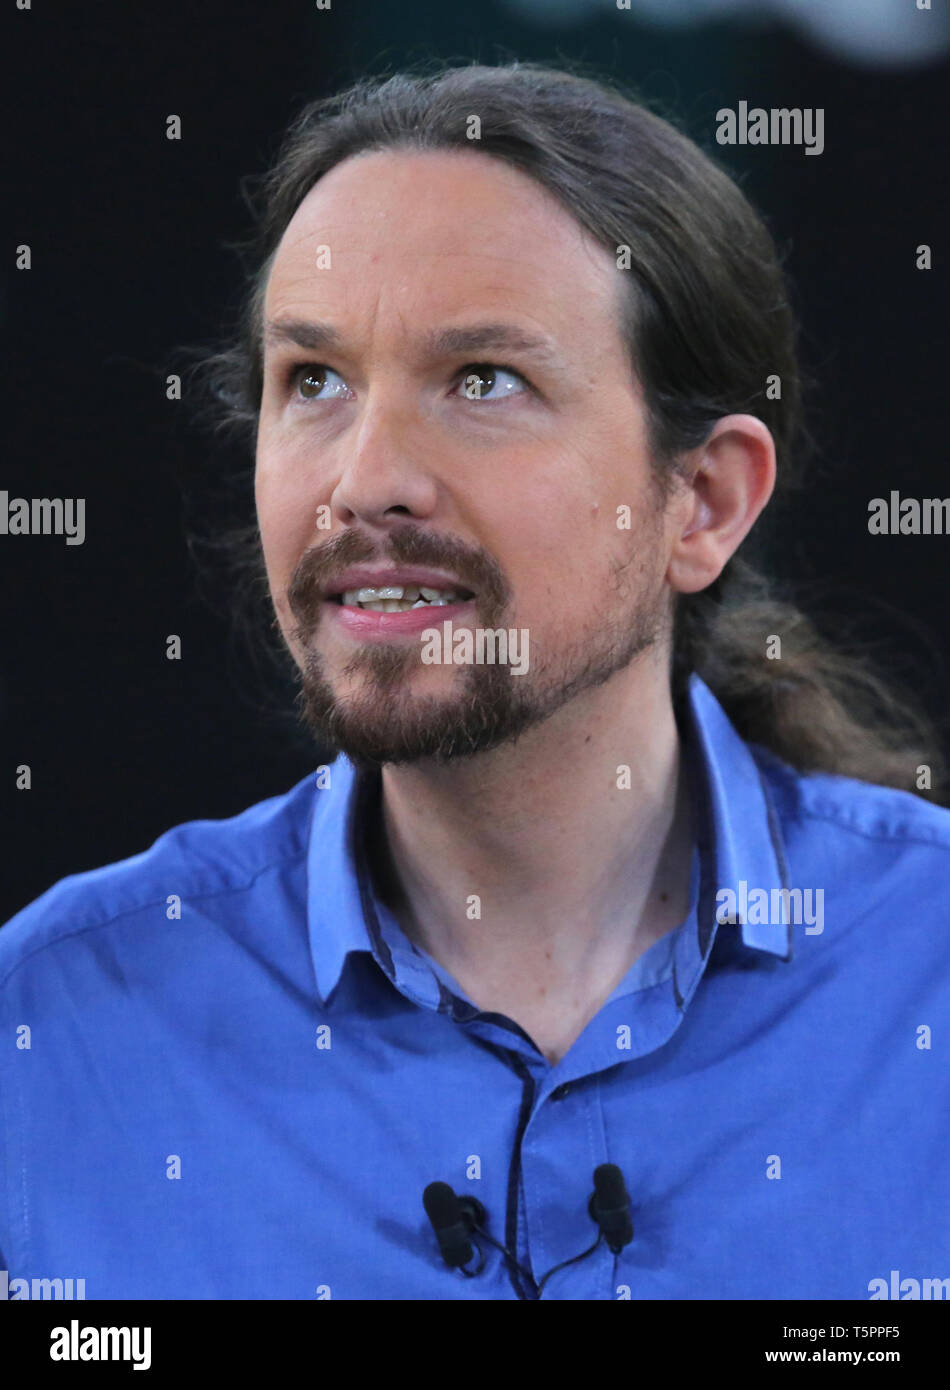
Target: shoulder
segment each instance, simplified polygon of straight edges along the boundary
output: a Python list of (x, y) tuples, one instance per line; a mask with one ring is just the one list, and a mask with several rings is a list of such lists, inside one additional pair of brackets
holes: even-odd
[(124, 921), (134, 928), (136, 919), (165, 906), (170, 894), (196, 900), (250, 888), (263, 873), (306, 854), (310, 819), (314, 802), (314, 779), (309, 774), (287, 793), (268, 798), (229, 818), (186, 821), (162, 834), (148, 849), (122, 860), (63, 878), (0, 927), (0, 988), (24, 962), (72, 938), (85, 937)]
[(750, 748), (785, 820), (796, 826), (823, 833), (850, 843), (856, 848), (859, 841), (890, 845), (897, 849), (917, 845), (939, 856), (950, 855), (950, 810), (911, 792), (830, 773), (799, 772), (767, 749), (753, 743)]
[[(759, 745), (750, 745), (764, 782), (793, 881), (824, 889), (825, 896), (837, 898), (842, 920), (870, 922), (875, 918), (887, 923), (891, 936), (900, 937), (914, 926), (950, 925), (950, 810), (909, 792), (834, 774), (798, 772)], [(950, 930), (931, 934), (934, 949), (950, 956)]]

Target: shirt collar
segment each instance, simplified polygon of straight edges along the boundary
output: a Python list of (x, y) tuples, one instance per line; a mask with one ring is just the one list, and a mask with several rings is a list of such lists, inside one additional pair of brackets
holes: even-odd
[[(676, 946), (677, 992), (687, 1002), (696, 986), (716, 935), (717, 891), (728, 888), (741, 897), (740, 885), (771, 891), (788, 887), (784, 850), (775, 807), (755, 759), (705, 682), (694, 672), (688, 682), (684, 747), (692, 797), (694, 830), (700, 868), (700, 890), (695, 920), (698, 931), (681, 934)], [(380, 930), (372, 887), (362, 862), (361, 848), (366, 815), (379, 791), (379, 772), (362, 773), (341, 753), (333, 763), (318, 770), (307, 860), (307, 905), (310, 948), (320, 1000), (325, 1004), (336, 987), (350, 952), (370, 952), (388, 976), (394, 978), (392, 954)], [(790, 926), (782, 923), (755, 924), (740, 920), (743, 945), (790, 960), (792, 951)], [(431, 972), (418, 956), (419, 985)], [(437, 1002), (443, 987), (430, 981)]]

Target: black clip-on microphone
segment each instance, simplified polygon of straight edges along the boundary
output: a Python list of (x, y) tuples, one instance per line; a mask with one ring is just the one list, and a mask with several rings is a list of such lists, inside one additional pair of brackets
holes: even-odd
[[(535, 1276), (517, 1261), (516, 1257), (486, 1231), (487, 1212), (480, 1200), (470, 1195), (459, 1196), (445, 1182), (432, 1182), (423, 1191), (423, 1205), (435, 1232), (443, 1259), (450, 1268), (459, 1268), (466, 1277), (476, 1277), (484, 1269), (485, 1255), (476, 1236), (486, 1241), (501, 1252), (507, 1263), (533, 1284)], [(552, 1268), (537, 1284), (537, 1298), (541, 1295), (545, 1283), (555, 1272), (592, 1254), (604, 1239), (615, 1256), (634, 1238), (631, 1205), (620, 1168), (613, 1164), (601, 1164), (594, 1172), (594, 1190), (588, 1202), (589, 1215), (599, 1228), (598, 1238), (588, 1249)], [(473, 1257), (473, 1243), (479, 1254), (479, 1262), (473, 1271), (466, 1268)]]

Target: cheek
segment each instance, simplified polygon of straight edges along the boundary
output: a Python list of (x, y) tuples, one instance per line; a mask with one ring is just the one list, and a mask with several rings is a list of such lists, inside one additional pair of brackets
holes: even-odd
[(294, 485), (292, 475), (268, 465), (266, 459), (259, 456), (255, 474), (255, 499), (258, 523), (268, 577), (272, 590), (277, 590), (275, 598), (281, 597), (303, 552), (319, 541), (321, 534), (317, 528), (316, 507), (307, 489)]
[(508, 553), (518, 557), (519, 570), (534, 593), (557, 598), (561, 601), (586, 587), (591, 577), (604, 568), (608, 557), (623, 551), (623, 539), (616, 527), (616, 514), (614, 500), (584, 481), (564, 478), (560, 487), (536, 488), (513, 504), (511, 511), (515, 525), (508, 539)]

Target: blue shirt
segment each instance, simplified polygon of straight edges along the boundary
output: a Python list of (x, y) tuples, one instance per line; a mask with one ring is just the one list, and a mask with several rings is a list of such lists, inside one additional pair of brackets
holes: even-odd
[[(587, 1249), (598, 1235), (587, 1208), (597, 1165), (618, 1164), (631, 1199), (634, 1237), (616, 1256), (605, 1243), (545, 1282), (543, 1299), (855, 1299), (950, 1295), (950, 1273), (950, 812), (913, 795), (835, 776), (798, 774), (761, 747), (742, 741), (706, 685), (693, 675), (682, 725), (696, 831), (689, 916), (636, 962), (556, 1067), (511, 1018), (479, 1011), (448, 973), (410, 943), (375, 891), (366, 867), (365, 835), (379, 809), (379, 776), (360, 776), (345, 758), (229, 820), (184, 823), (134, 858), (63, 879), (0, 929), (0, 1252), (9, 1279), (83, 1279), (87, 1299), (531, 1299), (548, 1270)], [(491, 1245), (475, 1278), (444, 1264), (421, 1197), (434, 1180), (483, 1202), (489, 1231), (524, 1266), (521, 1275)]]

